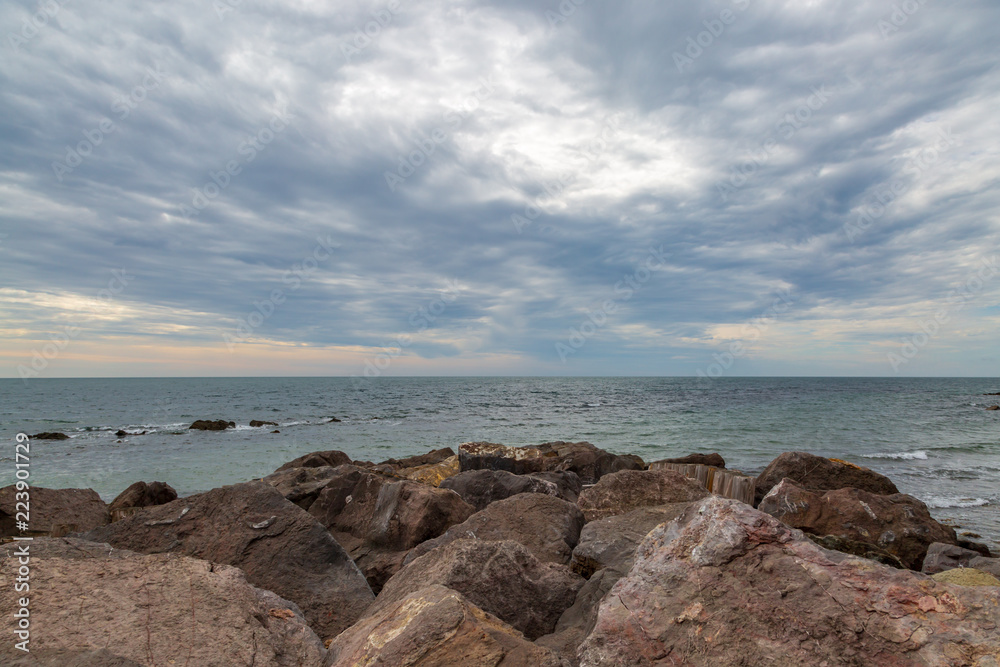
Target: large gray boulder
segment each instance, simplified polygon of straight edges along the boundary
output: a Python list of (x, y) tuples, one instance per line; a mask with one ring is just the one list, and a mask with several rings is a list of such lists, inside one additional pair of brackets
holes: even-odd
[(920, 570), (926, 574), (934, 574), (953, 569), (964, 568), (974, 568), (1000, 578), (1000, 558), (988, 558), (975, 551), (952, 544), (938, 542), (930, 544)]
[(627, 470), (606, 475), (597, 483), (581, 492), (578, 503), (588, 522), (614, 515), (624, 514), (641, 507), (652, 507), (666, 504), (699, 500), (709, 495), (708, 491), (697, 482), (671, 470), (653, 470), (639, 471)]
[(788, 478), (803, 488), (820, 492), (848, 488), (855, 488), (879, 495), (897, 494), (899, 491), (890, 479), (870, 469), (837, 459), (830, 459), (803, 452), (786, 452), (774, 459), (756, 479), (755, 498), (755, 506), (759, 504), (765, 495), (783, 479)]
[(665, 505), (640, 508), (621, 515), (615, 515), (587, 523), (582, 530), (577, 544), (573, 551), (571, 566), (573, 570), (589, 579), (596, 571), (608, 568), (622, 576), (632, 567), (636, 548), (652, 529), (675, 518), (687, 507), (688, 503), (674, 503)]
[[(30, 658), (14, 648), (13, 632), (0, 646), (0, 664), (66, 666), (197, 665), (201, 667), (226, 667), (251, 664), (290, 667), (319, 664), (324, 658), (324, 647), (295, 604), (247, 582), (245, 573), (236, 568), (183, 556), (168, 554), (146, 555), (76, 539), (40, 538), (30, 543), (30, 609), (31, 629)], [(17, 545), (8, 544), (0, 552), (0, 580), (13, 581), (20, 566)], [(13, 612), (22, 593), (17, 593), (12, 585), (0, 587), (0, 609)]]
[(246, 573), (248, 581), (294, 602), (300, 607), (315, 631), (323, 638), (333, 637), (357, 620), (372, 602), (374, 596), (364, 577), (344, 550), (320, 523), (265, 482), (256, 481), (224, 487), (143, 510), (129, 517), (85, 534), (86, 539), (142, 553), (176, 553), (237, 567)]
[(25, 508), (16, 506), (25, 496), (18, 497), (19, 492), (14, 484), (0, 489), (0, 537), (39, 535), (64, 536), (73, 532), (90, 530), (110, 522), (109, 509), (93, 489), (53, 489), (32, 486), (28, 491), (29, 506), (28, 523), (30, 530), (26, 532), (19, 530), (17, 513)]
[(462, 472), (443, 481), (439, 487), (453, 490), (477, 510), (482, 510), (492, 503), (522, 493), (548, 494), (555, 496), (559, 495), (559, 488), (555, 483), (529, 475), (519, 475), (503, 470), (480, 469)]
[(1000, 627), (997, 622), (1000, 587), (971, 588), (939, 583), (922, 574), (893, 568), (818, 547), (799, 532), (739, 501), (713, 497), (691, 505), (674, 521), (655, 528), (638, 547), (634, 566), (607, 594), (600, 605), (594, 629), (579, 650), (582, 666), (671, 664), (728, 667), (752, 665), (993, 665), (1000, 654)]

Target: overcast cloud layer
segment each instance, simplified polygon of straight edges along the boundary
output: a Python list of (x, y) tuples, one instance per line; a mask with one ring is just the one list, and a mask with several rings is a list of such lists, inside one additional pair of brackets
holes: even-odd
[(0, 84), (0, 376), (416, 374), (998, 375), (1000, 317), (1000, 137), (999, 6), (994, 0), (880, 2), (747, 0), (683, 3), (632, 0), (291, 2), (102, 2), (3, 3)]

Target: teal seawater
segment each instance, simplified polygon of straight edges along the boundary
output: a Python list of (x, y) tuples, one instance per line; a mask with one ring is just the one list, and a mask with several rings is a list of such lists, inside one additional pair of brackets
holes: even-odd
[[(108, 501), (135, 480), (166, 481), (184, 495), (264, 476), (284, 462), (312, 450), (341, 449), (356, 459), (381, 460), (477, 440), (524, 446), (554, 440), (586, 440), (613, 452), (638, 454), (647, 461), (695, 452), (719, 451), (731, 467), (755, 474), (782, 451), (799, 450), (853, 461), (890, 476), (901, 490), (927, 502), (935, 517), (981, 535), (995, 547), (1000, 543), (1000, 411), (985, 411), (1000, 398), (983, 394), (1000, 391), (1000, 379), (778, 378), (601, 378), (250, 378), (62, 379), (0, 380), (0, 435), (8, 445), (0, 453), (0, 487), (14, 482), (14, 436), (19, 432), (62, 431), (73, 437), (65, 441), (36, 441), (31, 445), (31, 481), (39, 487), (93, 487)], [(193, 419), (235, 420), (239, 428), (223, 432), (187, 431)], [(250, 419), (277, 421), (280, 434), (248, 426)], [(149, 432), (120, 440), (113, 435), (120, 428)]]

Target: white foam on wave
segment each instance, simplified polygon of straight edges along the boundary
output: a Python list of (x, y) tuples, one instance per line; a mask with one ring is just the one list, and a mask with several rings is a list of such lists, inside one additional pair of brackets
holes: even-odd
[(940, 497), (932, 497), (925, 501), (928, 507), (933, 509), (954, 508), (967, 508), (985, 506), (990, 504), (989, 500), (981, 498)]
[(884, 453), (866, 454), (860, 455), (864, 458), (902, 460), (927, 460), (928, 458), (927, 451), (922, 451), (906, 452)]

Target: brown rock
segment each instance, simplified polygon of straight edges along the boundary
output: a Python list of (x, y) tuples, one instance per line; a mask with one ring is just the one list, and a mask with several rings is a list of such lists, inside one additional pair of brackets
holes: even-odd
[(536, 493), (558, 495), (559, 488), (555, 483), (532, 475), (519, 475), (501, 470), (482, 469), (462, 472), (442, 482), (441, 487), (453, 490), (467, 502), (478, 510), (484, 509), (491, 503), (522, 493)]
[(594, 483), (603, 475), (622, 470), (641, 470), (646, 466), (639, 457), (632, 455), (614, 455), (587, 442), (569, 442), (557, 441), (542, 444), (535, 447), (508, 447), (492, 443), (466, 443), (460, 446), (459, 455), (462, 471), (481, 469), (504, 470), (517, 474), (526, 474), (550, 471), (570, 471), (576, 473), (584, 484)]
[(756, 479), (756, 505), (777, 484), (784, 478), (788, 478), (804, 488), (814, 491), (825, 491), (843, 488), (857, 488), (874, 494), (887, 495), (899, 493), (895, 485), (886, 477), (869, 469), (842, 461), (829, 459), (801, 452), (786, 452), (774, 459)]
[(284, 468), (262, 479), (263, 481), (273, 486), (287, 499), (305, 510), (309, 510), (321, 492), (330, 482), (339, 475), (337, 468), (329, 466), (316, 467)]
[(457, 455), (435, 463), (429, 463), (414, 467), (400, 469), (395, 473), (398, 477), (403, 478), (437, 487), (443, 482), (460, 472), (459, 461)]
[(41, 440), (65, 440), (71, 437), (61, 432), (44, 432), (33, 435), (29, 435), (30, 439)]
[(934, 574), (952, 569), (965, 568), (974, 568), (1000, 578), (1000, 558), (985, 557), (975, 551), (951, 544), (943, 543), (932, 543), (928, 548), (921, 571), (927, 574)]
[(597, 484), (582, 491), (578, 502), (588, 522), (610, 516), (626, 513), (641, 507), (649, 507), (673, 503), (694, 501), (706, 497), (710, 493), (695, 481), (687, 479), (679, 473), (667, 470), (645, 471), (626, 470), (604, 476)]
[(436, 537), (453, 525), (462, 522), (474, 513), (474, 508), (463, 501), (454, 491), (436, 488), (407, 480), (396, 480), (353, 465), (337, 467), (335, 477), (326, 484), (308, 511), (321, 522), (348, 551), (365, 574), (374, 591), (380, 590), (382, 585), (401, 565), (406, 551), (429, 539)]
[(1000, 653), (1000, 632), (997, 625), (1000, 591), (995, 588), (965, 588), (938, 583), (920, 574), (825, 550), (782, 523), (738, 501), (712, 497), (691, 505), (676, 521), (655, 528), (637, 549), (635, 564), (602, 601), (595, 628), (579, 650), (581, 665), (710, 665), (722, 667), (757, 665), (986, 665)]
[(334, 467), (347, 464), (351, 464), (351, 458), (346, 454), (337, 450), (332, 450), (328, 451), (315, 452), (304, 455), (286, 463), (279, 467), (275, 472), (292, 468), (309, 467)]
[(580, 645), (594, 629), (600, 604), (623, 574), (611, 569), (603, 569), (596, 572), (580, 589), (574, 602), (560, 617), (553, 633), (540, 637), (534, 643), (549, 648), (561, 655), (574, 666), (579, 664), (577, 653)]
[(816, 535), (829, 535), (874, 544), (900, 559), (906, 567), (917, 570), (921, 567), (929, 545), (935, 542), (956, 543), (956, 536), (954, 530), (939, 523), (931, 517), (928, 508), (920, 500), (904, 494), (879, 495), (852, 488), (829, 491), (822, 495), (803, 489), (790, 480), (785, 478), (760, 503), (760, 510), (775, 517), (788, 525)]
[(806, 533), (808, 538), (823, 548), (869, 559), (897, 569), (907, 569), (905, 564), (896, 556), (873, 544), (845, 538), (833, 535), (817, 535)]
[(276, 426), (279, 425), (275, 422), (271, 421), (259, 420), (252, 420), (248, 423), (250, 427)]
[(712, 453), (710, 454), (691, 454), (683, 457), (663, 459), (659, 461), (650, 464), (651, 467), (655, 463), (690, 464), (695, 464), (706, 465), (721, 468), (725, 468), (725, 460), (719, 453)]
[(577, 502), (579, 494), (582, 490), (582, 482), (579, 476), (574, 472), (567, 470), (561, 471), (546, 471), (538, 473), (531, 473), (526, 476), (555, 484), (556, 488), (556, 496), (573, 503)]
[[(319, 664), (325, 653), (318, 636), (309, 628), (297, 606), (268, 591), (251, 586), (240, 569), (177, 555), (143, 555), (81, 540), (42, 538), (31, 543), (31, 661), (15, 662), (10, 659), (23, 653), (13, 648), (13, 636), (0, 644), (0, 664), (47, 665), (66, 667), (70, 665), (189, 665), (226, 667), (252, 664), (294, 667)], [(21, 595), (11, 585), (0, 588), (0, 609), (14, 610)], [(12, 582), (20, 563), (12, 554), (0, 560), (0, 578)], [(4, 555), (14, 552), (9, 545)]]
[(988, 407), (985, 410), (992, 411), (1000, 410), (1000, 405), (993, 405)]
[(28, 499), (29, 507), (28, 517), (29, 531), (23, 532), (17, 529), (18, 513), (24, 509), (23, 505), (18, 508), (17, 503), (24, 500), (23, 496), (19, 499), (16, 484), (0, 489), (0, 537), (39, 535), (63, 536), (73, 532), (89, 530), (110, 523), (109, 509), (96, 492), (90, 489), (51, 489), (40, 487), (30, 487)]
[(296, 602), (320, 637), (332, 637), (356, 621), (375, 598), (363, 576), (347, 554), (328, 532), (307, 513), (286, 499), (274, 488), (263, 482), (255, 481), (221, 488), (145, 509), (130, 517), (88, 533), (87, 539), (145, 553), (179, 553), (238, 567), (246, 573), (248, 581)]
[(675, 518), (687, 507), (688, 503), (675, 503), (653, 507), (643, 507), (623, 514), (611, 516), (587, 523), (581, 531), (579, 541), (573, 551), (571, 566), (574, 571), (589, 579), (595, 572), (607, 568), (617, 573), (615, 578), (622, 576), (631, 568), (637, 546), (652, 529)]
[(412, 549), (404, 561), (404, 565), (432, 550), (459, 539), (473, 537), (482, 540), (513, 540), (527, 548), (539, 561), (564, 564), (568, 564), (574, 548), (577, 544), (584, 521), (583, 515), (576, 505), (552, 496), (535, 493), (523, 493), (494, 503), (474, 514), (462, 523), (451, 526), (443, 535), (424, 542)]
[(215, 431), (221, 431), (230, 428), (235, 428), (236, 424), (232, 421), (228, 421), (219, 419), (221, 420), (196, 420), (188, 429)]
[(450, 447), (431, 451), (425, 454), (412, 456), (400, 459), (391, 458), (377, 465), (387, 465), (392, 466), (398, 469), (411, 468), (439, 463), (457, 455)]
[(485, 541), (473, 539), (461, 539), (431, 551), (410, 563), (387, 581), (369, 615), (380, 612), (388, 606), (429, 585), (439, 584), (457, 591), (478, 607), (495, 615), (532, 639), (552, 632), (559, 617), (573, 602), (584, 580), (565, 566), (539, 562), (524, 546), (512, 541)]
[(177, 499), (177, 492), (170, 486), (163, 482), (153, 482), (148, 484), (142, 481), (132, 484), (114, 499), (108, 508), (110, 512), (131, 508), (145, 507), (165, 504)]
[(496, 617), (478, 608), (454, 590), (437, 584), (418, 590), (359, 622), (336, 638), (330, 645), (325, 667), (338, 667), (342, 665), (405, 665), (414, 667), (447, 666), (476, 667), (562, 667), (565, 663), (550, 651), (526, 641), (523, 635)]

